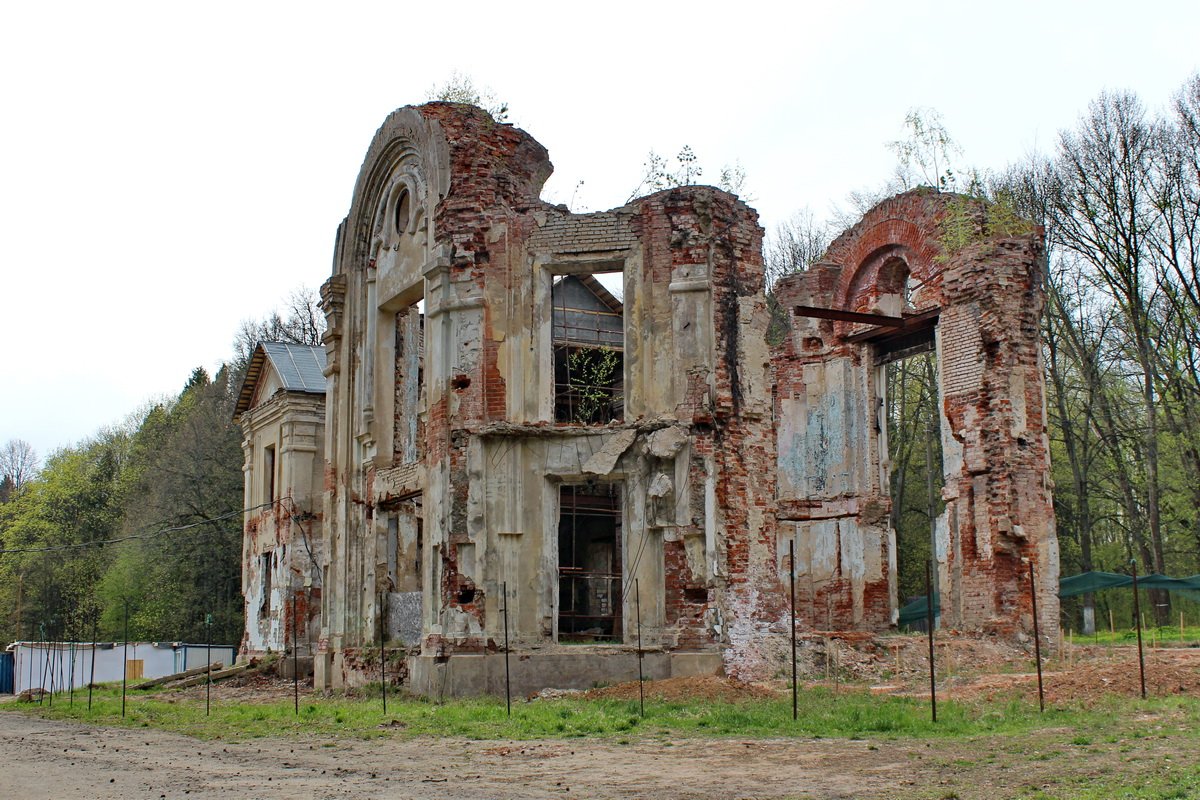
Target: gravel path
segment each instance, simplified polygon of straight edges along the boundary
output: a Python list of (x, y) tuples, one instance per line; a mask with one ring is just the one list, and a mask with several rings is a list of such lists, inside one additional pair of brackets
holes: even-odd
[(300, 740), (262, 739), (239, 742), (207, 742), (160, 730), (101, 728), (10, 713), (0, 716), (0, 797), (27, 800), (166, 798), (535, 798), (563, 797), (683, 799), (888, 796), (886, 789), (905, 768), (907, 746), (869, 750), (865, 742), (847, 741), (632, 740), (629, 745), (596, 741), (483, 742), (452, 739)]

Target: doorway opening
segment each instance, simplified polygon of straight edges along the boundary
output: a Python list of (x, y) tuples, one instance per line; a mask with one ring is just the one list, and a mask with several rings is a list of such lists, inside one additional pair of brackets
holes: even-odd
[(881, 352), (880, 357), (886, 376), (884, 395), (891, 506), (890, 526), (895, 533), (898, 603), (901, 607), (926, 594), (926, 566), (933, 558), (932, 591), (938, 592), (936, 561), (937, 521), (946, 506), (941, 494), (944, 482), (937, 360), (931, 327), (927, 339), (918, 342), (908, 341), (903, 349)]
[(560, 642), (619, 642), (623, 640), (622, 615), (622, 521), (619, 485), (611, 482), (581, 485), (565, 485), (560, 488), (560, 508), (558, 538), (559, 589), (558, 628)]

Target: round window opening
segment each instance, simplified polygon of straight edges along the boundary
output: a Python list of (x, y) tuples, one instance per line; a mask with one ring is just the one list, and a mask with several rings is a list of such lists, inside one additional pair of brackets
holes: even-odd
[(396, 233), (399, 235), (407, 232), (409, 224), (411, 211), (410, 192), (402, 190), (399, 195), (395, 203), (395, 214), (394, 221)]

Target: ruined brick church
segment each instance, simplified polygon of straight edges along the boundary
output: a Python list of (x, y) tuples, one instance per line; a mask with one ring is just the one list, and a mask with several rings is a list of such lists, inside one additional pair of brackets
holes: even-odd
[[(945, 508), (935, 527), (942, 627), (1010, 635), (1033, 629), (1029, 564), (1035, 565), (1041, 629), (1058, 630), (1058, 570), (1039, 341), (1044, 256), (1041, 232), (992, 236), (980, 202), (924, 189), (884, 200), (836, 240), (820, 262), (774, 286), (786, 329), (768, 343), (769, 318), (758, 214), (732, 194), (705, 185), (666, 189), (607, 212), (577, 214), (539, 199), (552, 164), (533, 137), (470, 106), (436, 102), (391, 113), (370, 145), (336, 241), (333, 274), (321, 289), (328, 326), (324, 348), (264, 348), (239, 402), (245, 441), (247, 506), (267, 505), (246, 519), (247, 652), (291, 647), (312, 655), (318, 689), (379, 679), (379, 640), (387, 642), (389, 676), (418, 692), (448, 695), (503, 691), (506, 637), (515, 691), (635, 678), (639, 635), (648, 678), (718, 672), (742, 678), (770, 677), (791, 630), (888, 631), (897, 622), (897, 544), (890, 518), (883, 370), (891, 359), (922, 350), (936, 352)], [(788, 581), (795, 552), (796, 618), (791, 617)], [(952, 215), (959, 235), (951, 247), (944, 232)], [(326, 380), (313, 381), (311, 358)]]

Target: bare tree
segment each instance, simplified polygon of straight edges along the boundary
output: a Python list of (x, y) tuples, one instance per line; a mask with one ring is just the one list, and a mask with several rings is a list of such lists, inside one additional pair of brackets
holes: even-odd
[(36, 476), (38, 469), (38, 459), (34, 448), (26, 441), (19, 439), (10, 439), (0, 451), (0, 483), (4, 496), (0, 498), (0, 502), (20, 494), (31, 479)]
[[(1058, 166), (1064, 188), (1052, 201), (1057, 243), (1079, 258), (1087, 278), (1111, 301), (1120, 321), (1124, 348), (1113, 356), (1125, 355), (1138, 384), (1141, 402), (1142, 434), (1137, 443), (1144, 469), (1144, 515), (1149, 541), (1142, 550), (1145, 569), (1165, 572), (1160, 496), (1159, 399), (1156, 389), (1156, 326), (1153, 309), (1160, 286), (1155, 278), (1153, 248), (1156, 199), (1151, 179), (1154, 173), (1158, 130), (1133, 94), (1102, 94), (1091, 106), (1075, 131), (1064, 132), (1060, 138)], [(1140, 525), (1130, 528), (1136, 542), (1141, 538)]]
[(768, 290), (772, 288), (778, 279), (788, 274), (804, 271), (821, 257), (831, 242), (832, 234), (829, 224), (817, 221), (811, 209), (804, 208), (776, 226), (774, 231), (768, 236), (764, 245), (765, 276)]
[(240, 373), (248, 363), (256, 347), (260, 342), (273, 341), (316, 346), (321, 344), (326, 322), (317, 293), (311, 289), (303, 286), (289, 293), (281, 313), (279, 309), (272, 311), (270, 315), (260, 320), (243, 320), (234, 339), (234, 367)]
[(789, 274), (804, 271), (824, 254), (832, 239), (831, 229), (828, 223), (818, 223), (810, 209), (805, 208), (778, 225), (764, 242), (764, 274), (770, 320), (766, 336), (768, 343), (777, 344), (783, 341), (790, 327), (791, 312), (781, 306), (776, 295), (775, 286), (779, 279)]
[(897, 156), (896, 178), (905, 190), (921, 185), (929, 186), (942, 191), (952, 191), (956, 189), (958, 177), (953, 165), (955, 157), (962, 156), (962, 149), (953, 139), (945, 127), (940, 112), (931, 108), (912, 108), (905, 117), (905, 124), (907, 134), (904, 138), (890, 142), (888, 146)]

